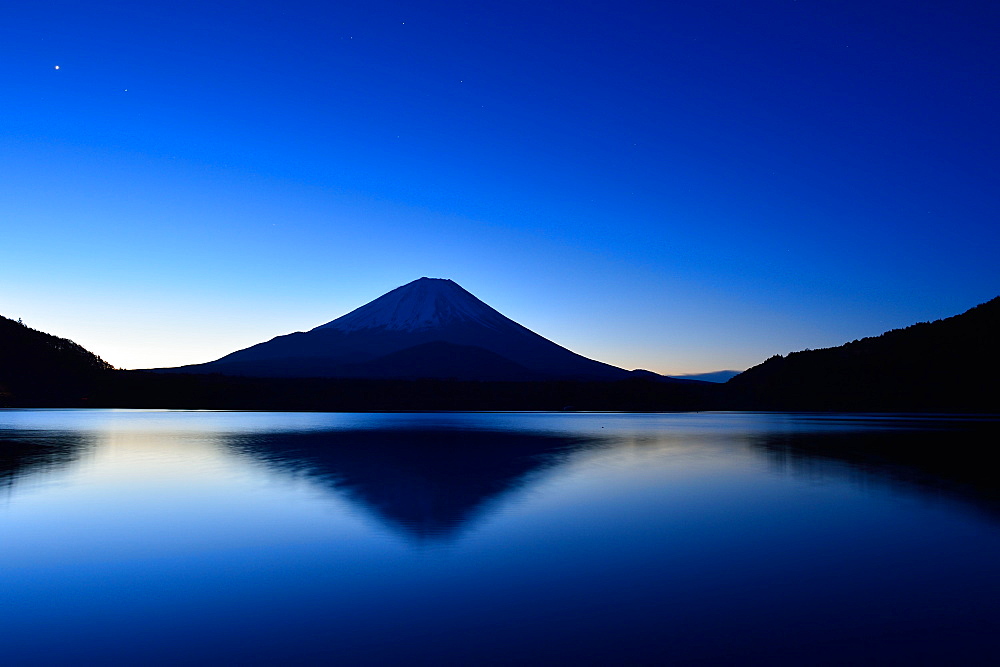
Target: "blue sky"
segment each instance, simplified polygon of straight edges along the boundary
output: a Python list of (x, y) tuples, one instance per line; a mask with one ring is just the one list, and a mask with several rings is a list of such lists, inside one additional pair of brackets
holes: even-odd
[(999, 9), (990, 3), (788, 2), (618, 3), (283, 2), (7, 3), (0, 9), (0, 313), (83, 344), (117, 366), (133, 368), (203, 362), (282, 333), (313, 328), (419, 276), (450, 277), (511, 318), (578, 352), (613, 364), (673, 373), (745, 368), (777, 353), (826, 346), (963, 311), (1000, 293), (997, 86)]

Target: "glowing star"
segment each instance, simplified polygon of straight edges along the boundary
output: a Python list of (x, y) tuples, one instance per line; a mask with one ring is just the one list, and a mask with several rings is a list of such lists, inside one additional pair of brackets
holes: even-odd
[(57, 65), (55, 66), (54, 67), (55, 70), (59, 70), (61, 66)]

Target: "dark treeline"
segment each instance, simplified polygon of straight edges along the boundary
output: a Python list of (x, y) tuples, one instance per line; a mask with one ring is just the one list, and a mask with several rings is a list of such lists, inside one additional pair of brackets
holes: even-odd
[(618, 410), (626, 411), (703, 410), (717, 407), (721, 386), (708, 383), (667, 382), (638, 378), (612, 382), (596, 381), (483, 382), (439, 379), (413, 380), (242, 378), (213, 375), (177, 375), (130, 371), (119, 371), (103, 376), (85, 403), (103, 407), (140, 407), (275, 410), (365, 411), (370, 410)]
[(112, 376), (113, 367), (75, 342), (29, 328), (20, 322), (0, 316), (0, 405), (79, 405), (83, 397), (93, 391), (98, 382)]
[(1000, 412), (1000, 393), (996, 387), (1000, 369), (1000, 296), (956, 316), (887, 332), (879, 336), (857, 340), (835, 348), (802, 351), (771, 358), (735, 377), (726, 384), (742, 409), (901, 412)]

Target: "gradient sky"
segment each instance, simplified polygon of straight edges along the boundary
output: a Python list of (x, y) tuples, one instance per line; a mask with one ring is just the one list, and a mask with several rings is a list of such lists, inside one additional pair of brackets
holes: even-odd
[(57, 2), (3, 2), (0, 20), (0, 314), (76, 341), (122, 368), (200, 363), (277, 335), (312, 328), (420, 276), (451, 278), (509, 317), (582, 354), (624, 367), (677, 373), (746, 368), (776, 353), (834, 345), (919, 321), (951, 316), (1000, 294), (998, 144), (1000, 4), (983, 2), (822, 2), (816, 1), (582, 2)]

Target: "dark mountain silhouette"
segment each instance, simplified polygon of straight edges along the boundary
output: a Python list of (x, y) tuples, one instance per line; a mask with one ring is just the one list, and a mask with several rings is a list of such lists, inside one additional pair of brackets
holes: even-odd
[(230, 445), (236, 451), (275, 466), (316, 479), (364, 507), (387, 526), (415, 540), (446, 540), (457, 536), (503, 496), (521, 487), (538, 473), (559, 463), (571, 452), (597, 441), (582, 437), (460, 429), (391, 429), (268, 434), (254, 437), (241, 436)]
[(209, 363), (157, 370), (161, 372), (210, 373), (237, 376), (276, 377), (447, 378), (474, 380), (520, 380), (565, 379), (615, 380), (630, 377), (629, 371), (583, 357), (540, 336), (496, 311), (451, 280), (422, 278), (398, 288), (345, 315), (309, 331), (287, 334), (230, 354)]
[(994, 413), (1000, 411), (1000, 401), (997, 383), (1000, 373), (1000, 296), (962, 314), (929, 323), (922, 323), (832, 348), (804, 351), (773, 357), (735, 377), (726, 384), (735, 405), (745, 409), (979, 412)]
[(730, 370), (722, 370), (718, 371), (692, 374), (672, 375), (668, 376), (675, 379), (698, 380), (716, 383), (724, 383), (737, 375), (742, 371)]
[(0, 405), (45, 405), (78, 401), (89, 393), (99, 377), (114, 367), (72, 341), (32, 329), (19, 322), (0, 316)]

